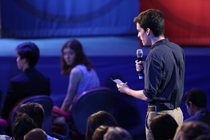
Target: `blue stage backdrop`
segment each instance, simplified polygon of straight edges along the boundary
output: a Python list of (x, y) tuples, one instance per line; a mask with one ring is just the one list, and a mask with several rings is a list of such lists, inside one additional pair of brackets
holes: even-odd
[(105, 0), (101, 1), (97, 0), (60, 0), (62, 1), (54, 0), (34, 0), (36, 1), (28, 0), (1, 0), (1, 10), (2, 38), (26, 38), (49, 37), (79, 36), (111, 35), (121, 35), (136, 34), (135, 24), (133, 22), (133, 18), (139, 14), (139, 0)]

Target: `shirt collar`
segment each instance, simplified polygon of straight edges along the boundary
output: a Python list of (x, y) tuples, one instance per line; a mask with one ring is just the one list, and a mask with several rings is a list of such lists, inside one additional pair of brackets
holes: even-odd
[(200, 108), (195, 114), (195, 115), (200, 113), (203, 112), (208, 112), (208, 109), (206, 108)]
[(34, 67), (31, 67), (27, 68), (24, 72), (36, 71), (35, 70), (35, 68)]
[(160, 40), (154, 43), (150, 48), (151, 51), (155, 46), (158, 46), (160, 44), (165, 44), (169, 42), (168, 38), (167, 38)]

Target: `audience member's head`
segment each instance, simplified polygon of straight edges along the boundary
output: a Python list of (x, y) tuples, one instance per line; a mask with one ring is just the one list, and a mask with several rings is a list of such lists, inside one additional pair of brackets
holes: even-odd
[(44, 117), (44, 110), (42, 105), (38, 103), (33, 102), (29, 102), (27, 103), (18, 105), (17, 108), (17, 110), (16, 111), (18, 115), (24, 113), (26, 113), (29, 117), (33, 119), (39, 128), (42, 128), (42, 125)]
[(102, 125), (98, 127), (93, 134), (92, 139), (93, 140), (103, 140), (104, 135), (107, 131), (109, 127), (109, 126)]
[(74, 39), (71, 40), (67, 41), (63, 46), (61, 51), (62, 51), (61, 61), (61, 65), (62, 71), (60, 72), (64, 75), (68, 75), (73, 67), (74, 67), (79, 64), (84, 64), (87, 68), (89, 71), (93, 66), (91, 62), (86, 56), (83, 50), (82, 44), (78, 41)]
[(167, 114), (161, 114), (153, 118), (150, 124), (150, 127), (152, 134), (154, 138), (154, 140), (162, 140), (173, 139), (174, 136), (176, 132), (176, 130), (178, 126), (177, 122), (175, 120), (171, 115)]
[(92, 136), (94, 132), (100, 125), (113, 126), (117, 126), (117, 123), (113, 116), (109, 113), (104, 111), (99, 111), (95, 113), (90, 116), (87, 121), (87, 126), (85, 139), (87, 140), (91, 140), (92, 138)]
[[(36, 44), (30, 42), (26, 42), (26, 43), (19, 44), (16, 48), (17, 54), (20, 58), (21, 59), (26, 59), (26, 60), (28, 63), (29, 67), (34, 67), (37, 63), (39, 59), (39, 49)], [(19, 65), (18, 68), (20, 69), (21, 69), (23, 68), (19, 68)]]
[(187, 110), (190, 116), (194, 116), (195, 113), (201, 108), (206, 108), (207, 100), (206, 96), (204, 91), (198, 88), (194, 88), (186, 92), (186, 94), (184, 96), (184, 101), (186, 105)]
[(13, 125), (12, 132), (13, 136), (15, 139), (16, 140), (23, 140), (25, 134), (31, 130), (35, 128), (37, 128), (37, 126), (33, 119), (30, 118), (27, 114), (24, 113), (20, 114), (18, 117), (17, 116)]
[(104, 136), (104, 140), (132, 140), (132, 137), (128, 131), (120, 127), (109, 127), (105, 135)]
[(24, 136), (24, 140), (47, 140), (47, 136), (44, 130), (43, 130), (39, 128), (36, 128), (31, 130)]
[(210, 126), (205, 123), (198, 121), (188, 121), (190, 122), (186, 122), (182, 124), (182, 125), (178, 127), (174, 137), (174, 140), (197, 140), (195, 139), (203, 134), (209, 134), (210, 132)]

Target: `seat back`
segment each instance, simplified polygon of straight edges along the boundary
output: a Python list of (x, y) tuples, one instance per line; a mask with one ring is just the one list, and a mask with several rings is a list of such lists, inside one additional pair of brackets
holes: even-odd
[(111, 114), (113, 114), (113, 93), (109, 88), (103, 87), (96, 87), (84, 91), (79, 94), (75, 99), (73, 103), (72, 110), (72, 115), (74, 123), (76, 129), (80, 134), (85, 135), (86, 131), (86, 126), (88, 117), (94, 113), (95, 113), (101, 110), (108, 112)]
[(53, 103), (52, 99), (49, 96), (45, 95), (37, 95), (33, 96), (27, 97), (19, 101), (13, 108), (10, 113), (8, 120), (8, 122), (11, 128), (12, 128), (13, 124), (15, 120), (15, 118), (17, 115), (16, 111), (17, 107), (18, 104), (21, 103), (23, 104), (29, 102), (34, 102), (38, 103), (42, 105), (44, 109), (44, 118), (42, 126), (42, 129), (49, 135), (51, 134), (52, 130), (52, 120), (51, 115), (52, 111)]

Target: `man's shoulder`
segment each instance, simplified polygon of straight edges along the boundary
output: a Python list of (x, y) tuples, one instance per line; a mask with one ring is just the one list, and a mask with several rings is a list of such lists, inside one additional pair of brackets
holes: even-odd
[(14, 82), (17, 81), (21, 80), (26, 76), (24, 72), (21, 72), (21, 73), (13, 77), (10, 81)]
[(48, 135), (47, 136), (47, 140), (59, 140), (56, 138), (52, 137)]
[(210, 112), (207, 110), (209, 109), (204, 108), (200, 109), (198, 112), (197, 111), (195, 115), (190, 117), (183, 122), (192, 121), (205, 121), (207, 117), (209, 120), (210, 114)]
[(27, 70), (24, 72), (26, 76), (27, 75), (29, 77), (33, 77), (35, 79), (42, 79), (45, 80), (43, 79), (48, 80), (50, 79), (43, 74), (34, 68), (29, 68), (31, 69)]
[(181, 51), (183, 52), (183, 49), (181, 48), (182, 47), (177, 44), (173, 42), (168, 42), (168, 44), (166, 45), (170, 46), (171, 49)]
[(193, 121), (199, 121), (199, 116), (197, 115), (193, 116), (192, 116), (184, 120), (184, 122)]
[(50, 81), (48, 77), (39, 72), (40, 71), (34, 70), (36, 71), (32, 71), (28, 72), (30, 71), (23, 72), (17, 75), (11, 79), (10, 80), (10, 84), (24, 84), (30, 82), (37, 81), (41, 81), (47, 83), (51, 82)]

